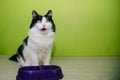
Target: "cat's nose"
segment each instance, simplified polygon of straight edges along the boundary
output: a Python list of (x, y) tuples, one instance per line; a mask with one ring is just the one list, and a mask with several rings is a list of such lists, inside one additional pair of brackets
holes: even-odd
[(44, 29), (46, 25), (45, 24), (41, 25), (43, 26)]

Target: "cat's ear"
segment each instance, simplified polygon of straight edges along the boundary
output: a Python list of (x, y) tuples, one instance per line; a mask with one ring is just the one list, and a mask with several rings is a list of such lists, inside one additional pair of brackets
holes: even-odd
[(33, 9), (32, 14), (33, 19), (36, 19), (38, 15), (38, 13), (34, 10)]
[(49, 10), (46, 15), (50, 17), (52, 17), (52, 10)]

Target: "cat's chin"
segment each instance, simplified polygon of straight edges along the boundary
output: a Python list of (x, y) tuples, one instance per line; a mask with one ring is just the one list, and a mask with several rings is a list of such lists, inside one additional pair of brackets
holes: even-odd
[(48, 30), (40, 30), (41, 34), (45, 35), (48, 34)]

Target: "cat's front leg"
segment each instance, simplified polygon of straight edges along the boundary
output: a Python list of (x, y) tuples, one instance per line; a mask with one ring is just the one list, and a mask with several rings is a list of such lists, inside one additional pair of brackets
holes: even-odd
[(37, 55), (36, 51), (28, 47), (25, 47), (24, 52), (24, 56), (25, 54), (26, 61), (25, 65), (30, 66), (38, 66), (39, 64), (38, 56)]
[(42, 65), (50, 65), (51, 56), (51, 52), (48, 52), (46, 55), (45, 59), (44, 60), (44, 64)]
[(31, 53), (30, 57), (31, 55), (31, 66), (39, 66), (39, 61), (37, 53), (33, 51), (33, 53)]

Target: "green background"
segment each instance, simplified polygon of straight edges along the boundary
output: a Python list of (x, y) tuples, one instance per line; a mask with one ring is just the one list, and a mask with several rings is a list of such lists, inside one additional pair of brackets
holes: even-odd
[(46, 13), (49, 9), (53, 10), (53, 17), (57, 28), (55, 40), (53, 51), (53, 56), (120, 56), (120, 5), (120, 0), (0, 0), (0, 54), (11, 55), (15, 53), (18, 47), (22, 42), (22, 41), (27, 35), (30, 23), (32, 18), (31, 15), (32, 10), (35, 10), (42, 15), (46, 14)]

